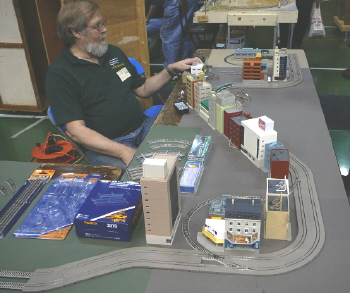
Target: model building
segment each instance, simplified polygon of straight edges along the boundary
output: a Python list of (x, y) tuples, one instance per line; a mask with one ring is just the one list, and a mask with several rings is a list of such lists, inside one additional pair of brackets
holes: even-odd
[(247, 247), (253, 249), (259, 249), (260, 247), (261, 224), (262, 218), (262, 208), (261, 199), (256, 197), (245, 197), (226, 195), (222, 195), (221, 200), (215, 201), (212, 204), (209, 213), (209, 217), (205, 220), (205, 224), (202, 229), (202, 233), (215, 244), (223, 244), (225, 250), (230, 250), (236, 248), (236, 246)]
[(265, 116), (260, 117), (246, 120), (242, 121), (242, 125), (244, 129), (244, 139), (241, 148), (242, 153), (248, 157), (256, 166), (260, 168), (264, 166), (265, 149), (265, 145), (270, 142), (277, 141), (277, 132), (273, 129), (274, 125), (272, 120)]
[(265, 238), (271, 239), (288, 240), (289, 224), (289, 187), (287, 179), (279, 179), (267, 178), (267, 188), (265, 204)]
[[(144, 176), (140, 179), (144, 214), (146, 238), (147, 244), (171, 245), (176, 231), (181, 214), (181, 208), (179, 186), (178, 169), (177, 165), (178, 157), (175, 155), (157, 154), (151, 159), (145, 160), (143, 164), (143, 172)], [(154, 164), (148, 160), (158, 160), (160, 163)]]

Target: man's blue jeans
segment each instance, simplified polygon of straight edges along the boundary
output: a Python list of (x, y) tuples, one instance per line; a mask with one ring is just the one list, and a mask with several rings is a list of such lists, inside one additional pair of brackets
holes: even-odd
[[(162, 40), (162, 44), (163, 54), (165, 59), (164, 64), (164, 68), (170, 64), (186, 58), (193, 57), (195, 51), (195, 47), (192, 41), (188, 36), (182, 41), (182, 27), (185, 27), (186, 23), (185, 18), (180, 19), (179, 8), (179, 0), (164, 0), (164, 9), (163, 20), (160, 31), (160, 35)], [(197, 10), (198, 6), (198, 0), (189, 0), (188, 3), (187, 21), (189, 25), (193, 23), (193, 13)], [(183, 25), (181, 26), (181, 21)], [(180, 46), (183, 45), (183, 48)]]
[[(143, 141), (152, 125), (155, 120), (154, 118), (146, 117), (144, 123), (134, 131), (125, 136), (114, 139), (113, 140), (119, 143), (126, 145), (135, 149), (137, 149)], [(93, 165), (112, 166), (117, 166), (121, 168), (125, 171), (127, 167), (125, 163), (121, 159), (98, 153), (89, 149), (86, 154), (90, 161)]]

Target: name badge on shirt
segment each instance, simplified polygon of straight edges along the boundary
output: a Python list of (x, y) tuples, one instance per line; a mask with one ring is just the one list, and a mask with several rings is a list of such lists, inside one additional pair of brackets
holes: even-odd
[(131, 76), (131, 75), (125, 66), (124, 68), (123, 68), (116, 72), (116, 73), (120, 78), (122, 82), (124, 81)]

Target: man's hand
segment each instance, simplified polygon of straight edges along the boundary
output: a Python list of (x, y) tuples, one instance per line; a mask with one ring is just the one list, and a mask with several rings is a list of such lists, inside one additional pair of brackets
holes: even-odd
[(140, 87), (133, 91), (137, 96), (141, 98), (145, 98), (150, 97), (153, 93), (157, 91), (171, 79), (175, 75), (180, 72), (190, 69), (193, 63), (203, 63), (200, 58), (197, 57), (193, 58), (189, 58), (170, 64), (167, 68), (172, 72), (168, 73), (166, 69), (163, 70), (159, 73), (147, 79), (145, 83)]
[(173, 73), (177, 73), (185, 71), (191, 68), (191, 65), (194, 63), (203, 63), (201, 59), (197, 57), (193, 57), (195, 58), (189, 58), (173, 63), (168, 65), (169, 70), (173, 72)]

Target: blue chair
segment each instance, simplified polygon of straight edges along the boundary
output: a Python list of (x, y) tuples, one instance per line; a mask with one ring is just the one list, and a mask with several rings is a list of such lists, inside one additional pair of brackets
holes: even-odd
[[(146, 116), (156, 119), (163, 107), (163, 105), (154, 105), (144, 111), (144, 113)], [(143, 75), (145, 74), (145, 71), (141, 64), (135, 59), (130, 57), (128, 57), (130, 62), (133, 64), (136, 69), (138, 74)]]
[(47, 115), (50, 121), (59, 131), (66, 140), (72, 144), (74, 148), (78, 151), (87, 162), (90, 163), (89, 159), (88, 158), (85, 154), (81, 147), (73, 140), (71, 138), (68, 131), (67, 130), (66, 126), (58, 126), (55, 121), (52, 111), (51, 107), (49, 106), (47, 110)]
[(141, 64), (135, 59), (130, 57), (128, 57), (129, 60), (134, 66), (137, 70), (137, 73), (140, 75), (144, 75), (145, 73), (145, 71)]
[(65, 134), (66, 129), (67, 131), (66, 126), (57, 126), (53, 115), (51, 107), (49, 106), (47, 110), (47, 112), (49, 119), (52, 123), (53, 124), (61, 131), (59, 132), (64, 132)]
[(144, 111), (144, 113), (146, 116), (156, 119), (163, 107), (163, 105), (155, 105), (153, 106), (152, 106)]

